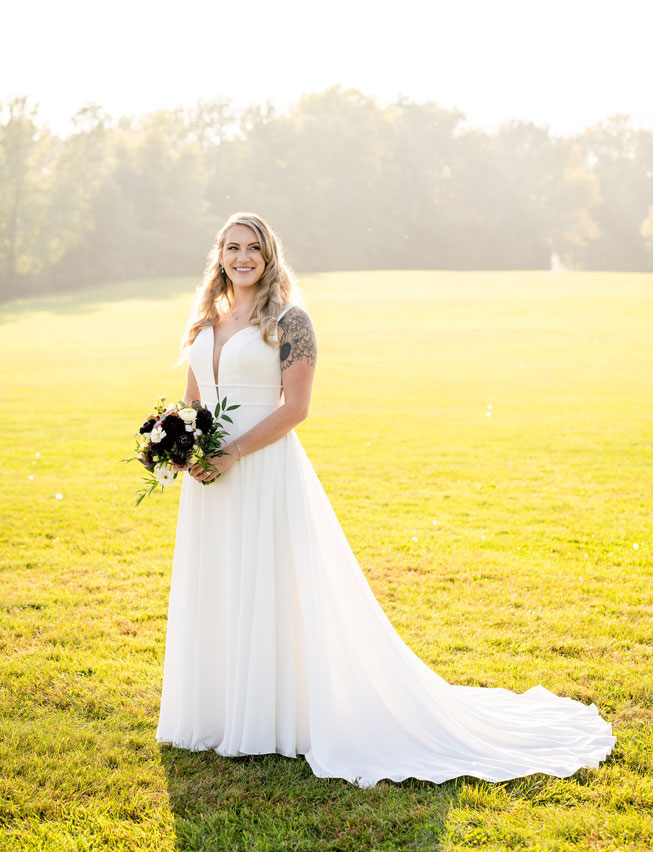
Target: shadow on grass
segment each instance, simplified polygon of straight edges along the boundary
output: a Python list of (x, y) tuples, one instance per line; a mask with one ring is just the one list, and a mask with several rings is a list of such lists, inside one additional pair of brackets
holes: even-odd
[(171, 298), (187, 296), (189, 300), (189, 306), (196, 287), (200, 282), (199, 278), (189, 276), (183, 277), (136, 279), (123, 282), (102, 284), (92, 288), (71, 289), (54, 293), (35, 294), (0, 303), (0, 324), (10, 322), (30, 313), (39, 312), (66, 315), (86, 314), (99, 310), (108, 303), (130, 301), (167, 300)]
[[(435, 852), (461, 842), (474, 846), (492, 828), (483, 828), (484, 812), (510, 812), (519, 800), (534, 806), (558, 806), (562, 797), (570, 805), (581, 806), (587, 795), (582, 789), (596, 785), (596, 769), (582, 767), (572, 776), (562, 779), (541, 772), (496, 783), (465, 775), (440, 784), (410, 778), (399, 783), (383, 779), (374, 788), (359, 788), (343, 780), (317, 778), (302, 755), (293, 760), (276, 753), (227, 759), (212, 751), (192, 752), (161, 744), (160, 752), (167, 779), (170, 811), (174, 814), (178, 850), (270, 852), (364, 852), (368, 850), (391, 850), (395, 852)], [(615, 762), (610, 755), (604, 765)]]
[(359, 788), (341, 779), (316, 778), (303, 755), (293, 759), (276, 753), (236, 758), (224, 757), (213, 751), (191, 752), (165, 744), (160, 746), (162, 764), (166, 772), (171, 811), (175, 819), (177, 849), (184, 850), (225, 850), (296, 850), (303, 852), (363, 852), (368, 849), (417, 850), (436, 850), (440, 848), (449, 809), (456, 801), (464, 783), (476, 783), (478, 779), (457, 779), (440, 785), (414, 779), (398, 783), (382, 779), (374, 788)]

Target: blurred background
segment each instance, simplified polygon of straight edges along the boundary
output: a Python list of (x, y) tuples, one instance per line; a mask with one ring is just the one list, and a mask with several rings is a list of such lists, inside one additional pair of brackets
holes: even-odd
[(5, 10), (0, 59), (0, 299), (147, 277), (200, 275), (215, 234), (229, 213), (249, 209), (265, 217), (287, 245), (288, 258), (298, 273), (371, 269), (488, 269), (653, 271), (653, 98), (650, 87), (650, 35), (653, 30), (653, 6), (647, 1), (610, 2), (404, 1), (398, 5), (336, 0), (320, 5), (292, 0), (238, 3), (197, 0), (181, 5), (169, 2), (49, 3), (26, 0)]

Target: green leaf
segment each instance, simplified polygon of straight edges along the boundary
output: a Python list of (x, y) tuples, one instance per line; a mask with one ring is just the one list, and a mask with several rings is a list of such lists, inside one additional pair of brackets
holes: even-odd
[(227, 415), (225, 413), (223, 416), (223, 419), (228, 421), (231, 423), (233, 423), (232, 419)]

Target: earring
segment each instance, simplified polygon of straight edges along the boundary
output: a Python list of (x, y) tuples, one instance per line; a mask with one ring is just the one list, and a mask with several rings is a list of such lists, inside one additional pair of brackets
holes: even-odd
[(220, 270), (223, 274), (224, 272), (224, 267), (221, 263), (220, 265)]

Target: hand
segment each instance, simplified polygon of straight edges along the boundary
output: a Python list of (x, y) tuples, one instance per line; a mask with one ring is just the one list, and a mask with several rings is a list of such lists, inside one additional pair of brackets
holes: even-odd
[(191, 476), (199, 482), (213, 482), (217, 477), (225, 472), (238, 460), (238, 453), (234, 443), (229, 443), (223, 447), (225, 454), (220, 456), (210, 455), (206, 457), (209, 462), (215, 470), (205, 471), (199, 463), (192, 464), (188, 471)]

